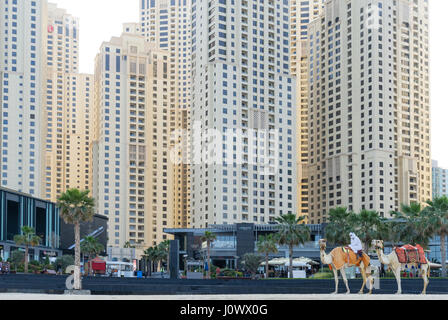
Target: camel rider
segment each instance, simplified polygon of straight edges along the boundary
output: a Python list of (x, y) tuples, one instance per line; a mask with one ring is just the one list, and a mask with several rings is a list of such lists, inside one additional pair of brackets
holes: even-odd
[(354, 251), (352, 252), (356, 253), (359, 257), (359, 259), (362, 259), (363, 255), (362, 248), (363, 250), (361, 240), (357, 237), (355, 233), (350, 233), (350, 234), (351, 243), (349, 247)]

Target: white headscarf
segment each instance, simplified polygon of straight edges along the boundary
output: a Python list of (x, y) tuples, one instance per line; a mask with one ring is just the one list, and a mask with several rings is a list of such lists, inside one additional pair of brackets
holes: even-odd
[(353, 233), (350, 233), (351, 242), (350, 247), (353, 251), (357, 253), (359, 251), (363, 249), (362, 246), (361, 240), (357, 237), (355, 233), (351, 232)]

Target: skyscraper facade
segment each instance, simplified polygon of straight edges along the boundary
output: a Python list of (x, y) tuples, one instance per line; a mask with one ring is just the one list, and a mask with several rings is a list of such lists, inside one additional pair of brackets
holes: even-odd
[(71, 188), (77, 188), (81, 190), (92, 190), (92, 137), (93, 97), (93, 75), (79, 74), (79, 19), (69, 14), (63, 9), (59, 8), (54, 4), (49, 3), (47, 7), (46, 40), (46, 62), (44, 96), (44, 107), (43, 130), (45, 142), (44, 163), (43, 197), (48, 200), (55, 201), (62, 193)]
[(296, 0), (291, 0), (291, 74), (296, 77), (297, 85), (297, 161), (298, 167), (297, 172), (298, 176), (297, 180), (298, 184), (298, 212), (300, 216), (308, 217), (309, 213), (309, 209), (308, 196), (309, 198), (308, 174), (306, 167), (308, 160), (308, 89), (309, 85), (308, 80), (309, 71), (308, 46), (308, 26), (310, 22), (320, 16), (324, 6), (325, 0), (312, 0), (308, 1)]
[(172, 67), (169, 75), (171, 88), (173, 88), (170, 99), (170, 104), (176, 107), (170, 114), (170, 120), (174, 138), (172, 149), (173, 158), (174, 206), (173, 218), (174, 227), (185, 228), (190, 226), (190, 167), (188, 163), (188, 133), (190, 126), (191, 79), (191, 0), (140, 0), (140, 30), (145, 39), (157, 47), (170, 53), (169, 59)]
[(391, 210), (399, 210), (401, 204), (415, 201), (424, 202), (432, 197), (430, 142), (428, 15), (428, 2), (424, 0), (408, 1), (329, 0), (325, 4), (325, 9), (321, 16), (309, 25), (309, 161), (308, 166), (310, 223), (325, 223), (330, 209), (339, 206), (345, 206), (352, 211), (367, 210), (376, 210), (383, 216), (388, 216)]
[(44, 198), (55, 202), (59, 196), (69, 189), (74, 188), (81, 190), (92, 190), (92, 140), (93, 128), (92, 124), (93, 112), (93, 90), (94, 80), (92, 75), (84, 74), (55, 72), (47, 74), (46, 116), (45, 123), (46, 134), (45, 153), (45, 163)]
[(103, 43), (95, 63), (95, 106), (93, 162), (93, 188), (98, 212), (109, 217), (109, 246), (114, 247), (122, 247), (128, 242), (141, 249), (158, 244), (167, 238), (162, 229), (173, 225), (173, 185), (172, 164), (169, 158), (170, 144), (170, 116), (172, 109), (170, 102), (172, 96), (170, 82), (170, 70), (169, 53), (156, 48), (141, 36), (139, 24), (125, 24), (122, 36), (113, 38), (108, 42)]
[(43, 164), (42, 151), (43, 147), (42, 112), (43, 81), (45, 80), (45, 62), (46, 18), (47, 2), (42, 0), (26, 1), (9, 0), (0, 2), (0, 35), (1, 39), (0, 52), (0, 87), (1, 129), (0, 144), (1, 156), (0, 161), (1, 183), (3, 187), (30, 194), (37, 197), (42, 197)]
[(440, 168), (437, 161), (433, 161), (432, 166), (432, 172), (433, 194), (433, 198), (437, 197), (448, 196), (448, 169)]
[(192, 96), (191, 117), (192, 125), (191, 162), (192, 226), (198, 228), (214, 224), (228, 224), (239, 222), (267, 223), (284, 214), (297, 214), (296, 113), (296, 83), (290, 72), (290, 2), (268, 0), (263, 2), (226, 0), (212, 1), (199, 0), (192, 3)]

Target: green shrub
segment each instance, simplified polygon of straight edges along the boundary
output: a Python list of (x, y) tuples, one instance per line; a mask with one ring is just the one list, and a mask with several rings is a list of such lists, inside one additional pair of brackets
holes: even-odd
[(235, 270), (229, 269), (224, 269), (223, 271), (222, 269), (221, 276), (230, 277), (237, 277), (237, 272)]
[(71, 265), (74, 265), (74, 257), (70, 255), (64, 255), (59, 257), (58, 257), (53, 265), (54, 265), (55, 270), (57, 271), (56, 268), (60, 264), (62, 268), (62, 272), (65, 272), (66, 268)]
[(32, 266), (40, 266), (40, 263), (38, 261), (34, 260), (33, 260), (29, 262), (29, 265)]
[(329, 272), (321, 272), (317, 273), (313, 275), (313, 279), (332, 279), (334, 278), (334, 274)]

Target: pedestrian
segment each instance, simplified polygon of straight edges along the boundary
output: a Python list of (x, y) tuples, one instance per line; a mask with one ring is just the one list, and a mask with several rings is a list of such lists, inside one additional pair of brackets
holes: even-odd
[(62, 275), (62, 268), (61, 264), (58, 263), (56, 268), (57, 272), (58, 275)]
[(384, 264), (381, 264), (380, 273), (380, 277), (386, 277), (386, 273)]

